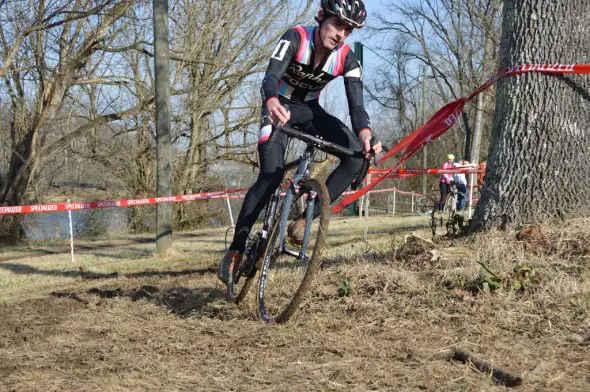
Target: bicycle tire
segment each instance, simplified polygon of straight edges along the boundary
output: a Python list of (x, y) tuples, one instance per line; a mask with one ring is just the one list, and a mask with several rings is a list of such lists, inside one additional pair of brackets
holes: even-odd
[(307, 179), (300, 184), (300, 192), (294, 199), (292, 205), (295, 205), (300, 198), (307, 194), (307, 205), (310, 209), (310, 200), (315, 203), (318, 197), (321, 204), (321, 212), (319, 217), (314, 220), (306, 220), (310, 240), (308, 250), (303, 258), (284, 254), (279, 254), (280, 246), (279, 242), (282, 210), (271, 232), (261, 262), (257, 295), (257, 314), (260, 319), (268, 323), (283, 323), (289, 320), (298, 308), (321, 263), (321, 255), (328, 231), (329, 215), (329, 194), (325, 185), (315, 179)]
[(430, 197), (424, 196), (420, 198), (419, 198), (416, 204), (416, 213), (419, 215), (428, 215), (432, 213), (436, 207), (436, 202), (433, 202), (432, 198)]

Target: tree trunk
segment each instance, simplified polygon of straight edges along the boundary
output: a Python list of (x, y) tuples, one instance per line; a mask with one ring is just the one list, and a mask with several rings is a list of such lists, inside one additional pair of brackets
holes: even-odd
[(471, 160), (471, 153), (472, 133), (472, 129), (469, 123), (469, 117), (464, 109), (462, 114), (463, 124), (465, 128), (465, 134), (463, 146), (461, 159)]
[[(172, 177), (173, 169), (171, 141), (170, 108), (169, 53), (168, 14), (168, 0), (154, 0), (153, 4), (154, 34), (154, 61), (155, 75), (156, 109), (157, 179), (157, 197), (168, 197), (172, 195)], [(156, 208), (156, 251), (160, 254), (167, 252), (172, 247), (172, 215), (173, 209), (171, 203), (157, 203)]]
[[(545, 75), (531, 73), (501, 80), (496, 93), (497, 102), (485, 183), (473, 222), (472, 231), (494, 227), (504, 228), (516, 225), (544, 221), (556, 217), (589, 216), (589, 205), (585, 199), (590, 189), (590, 177), (587, 170), (590, 165), (590, 142), (588, 132), (590, 113), (587, 77), (572, 75)], [(503, 27), (500, 51), (500, 67), (531, 63), (586, 63), (590, 53), (590, 32), (587, 28), (587, 22), (590, 18), (590, 0), (506, 0), (504, 4)]]
[(189, 147), (186, 156), (182, 173), (181, 187), (180, 192), (185, 193), (192, 193), (199, 189), (201, 184), (199, 178), (204, 179), (202, 176), (206, 176), (206, 168), (205, 164), (206, 154), (205, 148), (206, 132), (207, 128), (205, 119), (201, 113), (193, 112), (191, 115), (191, 134)]

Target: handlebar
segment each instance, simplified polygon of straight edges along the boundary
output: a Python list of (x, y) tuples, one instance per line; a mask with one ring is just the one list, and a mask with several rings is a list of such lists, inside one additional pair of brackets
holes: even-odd
[(295, 129), (289, 126), (280, 125), (276, 128), (281, 132), (310, 144), (321, 150), (334, 155), (346, 155), (352, 157), (364, 157), (363, 151), (356, 151), (311, 135)]
[[(351, 183), (351, 187), (354, 191), (359, 188), (367, 174), (370, 166), (370, 159), (366, 159), (364, 153), (361, 151), (356, 151), (311, 135), (300, 131), (289, 126), (278, 124), (277, 129), (281, 132), (289, 136), (296, 138), (314, 146), (319, 149), (333, 155), (344, 155), (352, 157), (358, 157), (363, 158), (363, 163), (361, 168)], [(371, 147), (376, 143), (375, 137), (371, 137)], [(377, 165), (377, 158), (375, 154), (374, 159), (376, 167)], [(384, 151), (388, 151), (389, 150), (383, 147)], [(370, 152), (374, 153), (373, 147)]]

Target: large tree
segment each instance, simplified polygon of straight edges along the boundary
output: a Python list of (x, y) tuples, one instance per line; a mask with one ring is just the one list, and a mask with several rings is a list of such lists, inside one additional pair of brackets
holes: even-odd
[[(501, 80), (497, 89), (497, 102), (485, 184), (472, 226), (475, 230), (496, 227), (504, 228), (516, 225), (544, 221), (555, 217), (564, 218), (590, 214), (586, 196), (590, 190), (590, 177), (587, 172), (590, 165), (590, 139), (588, 135), (590, 112), (587, 76), (534, 74), (530, 73)], [(527, 63), (587, 63), (590, 53), (590, 32), (587, 27), (590, 16), (590, 0), (505, 0), (504, 5), (500, 67), (511, 66)]]

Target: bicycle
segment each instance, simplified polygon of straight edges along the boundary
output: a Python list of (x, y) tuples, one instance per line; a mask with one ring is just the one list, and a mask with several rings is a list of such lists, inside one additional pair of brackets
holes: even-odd
[[(445, 198), (443, 209), (439, 215), (439, 223), (440, 227), (446, 226), (447, 234), (451, 233), (455, 235), (455, 215), (457, 211), (457, 204), (459, 192), (454, 184), (450, 184), (448, 193)], [(436, 236), (436, 227), (438, 226), (436, 222), (435, 213), (438, 211), (439, 199), (436, 194), (435, 188), (431, 186), (431, 196), (423, 196), (417, 201), (416, 208), (416, 213), (419, 215), (431, 215), (431, 220), (430, 225), (433, 238)], [(444, 218), (446, 214), (446, 225)]]
[(435, 188), (431, 186), (431, 196), (423, 196), (418, 199), (416, 203), (416, 213), (419, 215), (431, 215), (430, 225), (429, 223), (432, 233), (432, 237), (434, 241), (435, 240), (437, 223), (436, 222), (435, 214), (438, 208), (438, 198), (435, 192)]
[[(303, 132), (291, 127), (280, 125), (275, 130), (289, 135), (289, 143), (294, 138), (301, 140), (307, 145), (304, 151), (297, 159), (286, 164), (284, 172), (297, 167), (294, 177), (289, 181), (280, 209), (281, 187), (277, 188), (263, 210), (263, 219), (256, 220), (258, 227), (253, 227), (248, 238), (242, 263), (227, 286), (227, 299), (238, 304), (244, 300), (258, 271), (261, 271), (259, 275), (257, 295), (257, 317), (267, 323), (282, 323), (288, 321), (298, 308), (321, 263), (321, 255), (328, 232), (330, 201), (328, 191), (324, 183), (310, 177), (311, 167), (316, 149), (331, 154), (338, 154), (364, 158), (363, 154)], [(301, 216), (297, 206), (304, 203), (305, 227), (301, 244), (291, 244), (287, 239), (286, 233), (289, 220)], [(359, 184), (366, 175), (370, 162), (365, 159), (363, 167), (353, 183)], [(320, 203), (320, 215), (314, 220), (314, 210), (316, 203)]]

